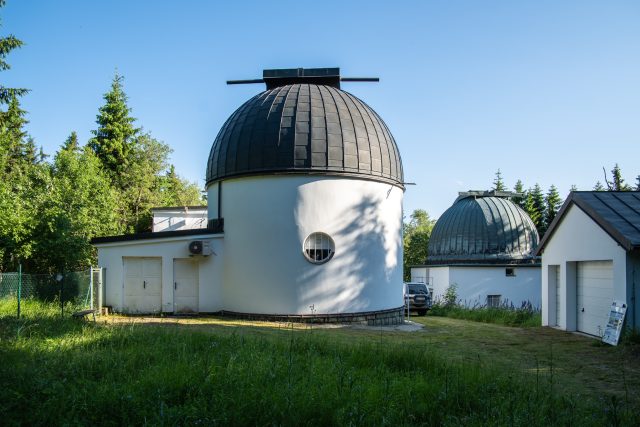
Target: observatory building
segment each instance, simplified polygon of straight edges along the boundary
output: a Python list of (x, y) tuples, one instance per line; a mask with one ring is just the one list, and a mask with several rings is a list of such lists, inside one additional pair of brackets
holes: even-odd
[(212, 146), (206, 167), (206, 185), (208, 204), (206, 228), (167, 231), (93, 239), (98, 251), (100, 266), (106, 268), (105, 301), (117, 311), (136, 313), (171, 312), (222, 312), (242, 316), (273, 318), (292, 316), (314, 317), (322, 321), (354, 321), (372, 324), (393, 324), (401, 321), (403, 301), (402, 270), (402, 201), (404, 189), (401, 158), (393, 136), (379, 115), (361, 100), (340, 88), (341, 81), (374, 80), (340, 78), (338, 68), (313, 69), (264, 70), (263, 79), (228, 83), (266, 83), (266, 89), (243, 104), (224, 123)]
[(412, 281), (428, 283), (435, 299), (442, 299), (450, 285), (455, 285), (459, 303), (469, 306), (479, 305), (496, 306), (503, 304), (513, 304), (518, 306), (524, 302), (529, 302), (536, 307), (541, 306), (541, 281), (540, 262), (535, 253), (539, 239), (535, 226), (527, 213), (508, 199), (519, 194), (507, 192), (495, 192), (472, 191), (461, 193), (452, 206), (443, 213), (434, 226), (429, 242), (427, 259), (425, 265), (411, 267)]

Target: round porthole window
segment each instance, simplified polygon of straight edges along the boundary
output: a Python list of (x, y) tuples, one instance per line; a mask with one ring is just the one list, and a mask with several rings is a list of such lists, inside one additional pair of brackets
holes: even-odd
[(311, 234), (305, 239), (303, 247), (303, 252), (308, 261), (317, 264), (321, 264), (327, 262), (333, 257), (335, 250), (335, 245), (333, 239), (325, 233), (320, 232), (316, 232)]

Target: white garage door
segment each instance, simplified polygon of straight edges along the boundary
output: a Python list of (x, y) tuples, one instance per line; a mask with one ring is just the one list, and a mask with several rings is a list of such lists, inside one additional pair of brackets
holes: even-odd
[(577, 262), (577, 330), (591, 335), (602, 336), (607, 322), (608, 316), (613, 299), (613, 280), (612, 261), (589, 261), (589, 262)]
[(174, 312), (181, 313), (196, 313), (199, 311), (198, 292), (198, 262), (193, 259), (174, 259)]
[(123, 257), (124, 271), (124, 311), (131, 313), (156, 313), (161, 311), (162, 266), (161, 258)]

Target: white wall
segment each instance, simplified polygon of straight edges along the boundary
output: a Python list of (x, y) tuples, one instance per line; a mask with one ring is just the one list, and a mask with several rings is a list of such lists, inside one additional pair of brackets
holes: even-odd
[(411, 269), (411, 282), (421, 282), (428, 283), (429, 279), (427, 272), (427, 268), (419, 267), (414, 267), (412, 268)]
[(627, 294), (629, 297), (634, 296), (633, 302), (636, 302), (635, 306), (630, 309), (627, 314), (628, 325), (636, 328), (640, 328), (640, 303), (636, 303), (640, 301), (640, 252), (636, 251), (627, 253)]
[(220, 288), (224, 260), (222, 235), (206, 234), (180, 237), (97, 244), (99, 266), (105, 268), (104, 288), (105, 294), (105, 305), (111, 305), (115, 311), (123, 311), (123, 257), (162, 257), (162, 312), (173, 312), (173, 258), (189, 258), (188, 244), (193, 240), (209, 240), (212, 248), (216, 255), (199, 258), (199, 311), (204, 312), (214, 312), (223, 309)]
[[(541, 268), (534, 266), (496, 266), (484, 267), (450, 266), (449, 282), (457, 284), (458, 299), (466, 306), (482, 305), (486, 304), (487, 295), (501, 295), (501, 301), (507, 301), (518, 307), (524, 302), (529, 302), (536, 307), (541, 307)], [(512, 268), (516, 276), (506, 276), (506, 268)]]
[(427, 273), (431, 279), (431, 285), (433, 289), (433, 301), (442, 301), (444, 297), (446, 291), (450, 284), (449, 275), (449, 267), (444, 266), (442, 267), (429, 267)]
[(626, 278), (627, 280), (626, 251), (621, 247), (598, 225), (577, 206), (571, 205), (566, 212), (561, 222), (557, 227), (551, 239), (547, 242), (542, 255), (542, 325), (555, 325), (555, 315), (549, 312), (555, 309), (555, 290), (553, 286), (549, 286), (548, 273), (549, 265), (560, 265), (561, 272), (560, 277), (562, 293), (561, 298), (560, 328), (572, 331), (576, 329), (575, 311), (576, 307), (576, 261), (596, 261), (613, 260), (613, 298), (620, 301), (627, 301)]
[(541, 267), (529, 266), (510, 266), (515, 272), (515, 276), (506, 276), (505, 266), (452, 266), (429, 267), (427, 271), (433, 290), (434, 301), (443, 300), (447, 289), (451, 284), (456, 284), (458, 299), (463, 305), (472, 306), (476, 304), (485, 306), (487, 295), (501, 295), (503, 301), (508, 300), (518, 307), (524, 301), (528, 301), (537, 307), (541, 307)]
[(153, 211), (153, 223), (152, 232), (183, 230), (203, 228), (207, 228), (207, 208), (194, 210), (169, 210)]
[[(225, 310), (269, 314), (310, 314), (312, 304), (316, 313), (345, 313), (388, 309), (402, 306), (402, 245), (401, 236), (403, 191), (399, 187), (372, 181), (339, 177), (283, 175), (279, 176), (239, 178), (225, 181), (222, 186), (221, 209), (225, 224), (225, 259), (222, 283), (222, 295)], [(312, 232), (325, 232), (335, 240), (335, 255), (329, 262), (319, 265), (308, 262), (303, 254), (303, 242)], [(210, 202), (216, 191), (209, 187)], [(211, 218), (217, 217), (217, 212), (209, 212)]]

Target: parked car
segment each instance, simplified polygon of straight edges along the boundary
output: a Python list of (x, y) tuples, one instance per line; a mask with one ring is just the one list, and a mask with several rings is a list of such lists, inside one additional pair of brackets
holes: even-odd
[(432, 305), (431, 295), (425, 283), (405, 283), (404, 286), (405, 306), (405, 310), (410, 311), (416, 311), (421, 316), (425, 315)]

